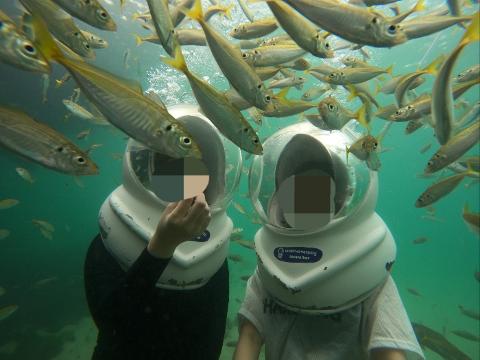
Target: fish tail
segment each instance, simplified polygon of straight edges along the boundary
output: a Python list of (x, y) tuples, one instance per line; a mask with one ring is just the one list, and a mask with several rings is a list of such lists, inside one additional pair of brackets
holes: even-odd
[(180, 46), (177, 46), (175, 50), (175, 57), (173, 58), (161, 57), (161, 60), (168, 65), (186, 74), (189, 72)]
[(392, 75), (393, 69), (394, 64), (393, 66), (393, 64), (391, 65), (386, 69), (384, 70), (390, 75)]
[(189, 9), (182, 7), (180, 9), (186, 16), (200, 23), (204, 22), (204, 16), (201, 3), (201, 0), (195, 0), (194, 5), (191, 9)]
[(359, 123), (368, 130), (370, 127), (369, 122), (367, 118), (366, 104), (364, 103), (358, 110), (356, 114), (356, 118)]
[(425, 8), (425, 1), (423, 0), (419, 0), (415, 6), (413, 10), (414, 12), (418, 12), (424, 10), (425, 10), (426, 6)]
[(234, 7), (234, 4), (232, 4), (230, 5), (226, 7), (225, 6), (224, 12), (224, 16), (229, 19), (231, 20), (232, 18), (231, 12)]
[(137, 46), (140, 46), (144, 41), (138, 34), (134, 34), (135, 40)]
[(358, 94), (356, 90), (353, 86), (349, 85), (344, 86), (346, 87), (350, 94), (349, 95), (347, 99), (347, 101), (352, 101), (356, 96), (357, 98)]
[(435, 59), (425, 68), (424, 67), (424, 71), (433, 75), (435, 75), (438, 73), (438, 69), (444, 61), (445, 57), (444, 55), (441, 55)]
[(35, 43), (38, 47), (41, 53), (49, 60), (60, 60), (65, 58), (63, 54), (55, 42), (46, 25), (44, 21), (39, 15), (33, 14), (32, 19), (32, 25), (36, 34), (35, 39)]
[(472, 16), (472, 21), (468, 27), (467, 28), (465, 33), (460, 42), (459, 46), (464, 46), (472, 42), (479, 41), (480, 39), (480, 12), (477, 12), (476, 14)]

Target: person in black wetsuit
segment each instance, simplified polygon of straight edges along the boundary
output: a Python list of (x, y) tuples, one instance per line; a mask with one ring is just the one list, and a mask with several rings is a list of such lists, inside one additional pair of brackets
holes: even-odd
[(97, 342), (92, 360), (123, 359), (147, 360), (152, 359), (178, 360), (189, 359), (202, 360), (219, 359), (225, 330), (229, 293), (227, 259), (205, 286), (192, 290), (169, 290), (156, 287), (156, 283), (172, 257), (176, 247), (183, 242), (201, 233), (210, 222), (210, 210), (203, 193), (195, 198), (169, 204), (162, 214), (155, 233), (141, 254), (129, 269), (125, 272), (104, 246), (100, 235), (96, 236), (88, 249), (84, 270), (85, 287), (88, 306), (98, 330)]

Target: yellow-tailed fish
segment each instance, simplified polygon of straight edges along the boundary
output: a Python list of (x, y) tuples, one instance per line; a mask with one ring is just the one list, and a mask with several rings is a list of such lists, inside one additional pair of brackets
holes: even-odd
[(328, 91), (331, 90), (330, 86), (313, 86), (307, 90), (303, 93), (301, 99), (305, 101), (310, 101), (314, 100), (318, 98)]
[(442, 63), (444, 59), (444, 55), (441, 55), (423, 69), (404, 75), (400, 80), (397, 85), (394, 92), (398, 107), (403, 107), (405, 104), (405, 97), (407, 90), (411, 88), (415, 80), (422, 75), (427, 74), (436, 75), (438, 66)]
[(455, 82), (458, 83), (467, 82), (472, 80), (477, 79), (480, 77), (480, 64), (476, 64), (458, 74), (455, 78)]
[(354, 119), (359, 120), (362, 114), (361, 112), (361, 108), (355, 113), (344, 107), (333, 97), (329, 96), (321, 100), (318, 105), (318, 111), (323, 121), (328, 127), (331, 130), (339, 130), (345, 126), (350, 120)]
[(431, 205), (440, 199), (447, 195), (456, 188), (461, 181), (468, 175), (475, 173), (477, 173), (471, 170), (467, 170), (466, 172), (460, 174), (456, 174), (443, 179), (435, 183), (426, 189), (418, 198), (415, 203), (415, 207), (419, 208)]
[(19, 201), (15, 199), (3, 199), (5, 200), (0, 200), (0, 210), (3, 210), (8, 209), (15, 206), (19, 204)]
[(201, 151), (184, 126), (180, 123), (158, 104), (144, 96), (140, 84), (120, 78), (116, 76), (87, 63), (65, 58), (53, 41), (40, 18), (34, 17), (36, 31), (39, 35), (38, 39), (40, 49), (47, 57), (56, 61), (65, 67), (75, 79), (85, 96), (92, 102), (111, 124), (118, 128), (134, 139), (144, 144), (154, 150), (174, 158), (193, 157), (201, 158)]
[(269, 34), (276, 30), (279, 27), (275, 18), (265, 18), (267, 19), (258, 20), (253, 22), (243, 23), (238, 25), (233, 28), (229, 34), (232, 37), (237, 39), (244, 40), (259, 38)]
[(362, 83), (372, 79), (384, 73), (392, 74), (393, 65), (385, 69), (374, 67), (363, 67), (349, 68), (349, 67), (338, 69), (334, 71), (329, 73), (328, 76), (323, 77), (323, 81), (336, 85), (346, 85)]
[(55, 230), (54, 226), (48, 222), (43, 220), (35, 219), (34, 220), (33, 218), (32, 223), (38, 227), (43, 229), (49, 232), (54, 232)]
[(456, 61), (464, 47), (473, 42), (480, 40), (480, 13), (476, 13), (472, 21), (458, 45), (452, 52), (442, 66), (435, 80), (432, 92), (432, 115), (435, 125), (435, 132), (438, 142), (442, 145), (446, 144), (450, 138), (452, 133), (453, 115), (453, 104), (451, 80), (451, 74)]
[[(423, 116), (430, 114), (431, 112), (432, 99), (430, 95), (426, 94), (417, 98), (413, 101), (404, 106), (391, 115), (390, 120), (399, 122), (400, 121), (407, 121), (421, 118)], [(452, 93), (453, 99), (456, 99), (462, 95), (472, 87), (480, 83), (480, 78), (478, 78), (468, 82), (457, 84), (453, 87)]]
[(53, 0), (56, 4), (73, 16), (87, 23), (92, 26), (103, 30), (116, 31), (117, 27), (113, 19), (104, 7), (100, 4), (98, 0)]
[(285, 45), (274, 45), (262, 46), (249, 51), (243, 52), (242, 56), (246, 63), (250, 64), (251, 66), (260, 67), (280, 65), (299, 58), (305, 55), (306, 51), (297, 45), (293, 44), (289, 45)]
[(300, 58), (293, 61), (282, 64), (282, 67), (287, 68), (287, 67), (291, 69), (301, 71), (305, 71), (311, 68), (311, 66), (310, 62), (303, 58)]
[(18, 310), (18, 305), (10, 305), (0, 308), (0, 321), (7, 319), (10, 316), (16, 311)]
[(243, 206), (236, 202), (233, 202), (233, 205), (237, 211), (238, 211), (242, 214), (246, 215), (246, 211)]
[(4, 13), (0, 9), (0, 62), (15, 66), (16, 67), (25, 70), (44, 73), (50, 73), (50, 68), (47, 61), (32, 42), (20, 31), (17, 28), (16, 24)]
[(198, 22), (204, 31), (210, 49), (218, 65), (231, 84), (238, 92), (241, 96), (251, 104), (263, 110), (272, 109), (271, 103), (272, 93), (266, 89), (264, 84), (252, 68), (243, 59), (241, 51), (227, 40), (210, 26), (204, 19), (200, 0), (196, 0), (192, 10), (186, 12), (187, 16)]
[(398, 107), (394, 104), (390, 104), (383, 107), (379, 108), (375, 114), (375, 118), (376, 117), (386, 120), (390, 120), (392, 114), (393, 115), (398, 109)]
[(82, 34), (79, 28), (75, 24), (71, 16), (50, 0), (44, 0), (40, 1), (36, 0), (20, 0), (20, 1), (30, 13), (40, 17), (44, 20), (48, 27), (48, 30), (61, 42), (77, 54), (89, 59), (94, 59), (95, 55), (86, 38)]
[(408, 20), (401, 23), (402, 28), (406, 34), (409, 39), (413, 39), (422, 37), (430, 35), (447, 28), (457, 24), (461, 24), (465, 22), (471, 21), (472, 17), (470, 16), (463, 16), (459, 17), (449, 16), (423, 16), (421, 17), (417, 17), (411, 20)]
[(462, 156), (478, 142), (480, 138), (480, 122), (476, 121), (471, 125), (452, 137), (446, 144), (442, 145), (438, 151), (430, 158), (424, 171), (427, 174), (436, 172), (444, 168), (458, 159)]
[(324, 32), (322, 32), (307, 19), (281, 0), (261, 0), (267, 2), (267, 4), (274, 15), (278, 22), (288, 35), (302, 48), (315, 56), (323, 58), (334, 58), (333, 48), (328, 41)]
[(87, 31), (81, 30), (81, 32), (88, 42), (93, 49), (100, 49), (107, 48), (108, 46), (108, 42), (104, 39), (97, 35), (89, 32)]
[(174, 26), (169, 12), (168, 3), (166, 0), (147, 0), (148, 5), (156, 31), (161, 43), (165, 50), (170, 56), (174, 56), (175, 48), (179, 46)]
[(268, 86), (270, 89), (277, 88), (294, 87), (299, 90), (303, 89), (303, 86), (306, 80), (304, 77), (295, 75), (294, 73), (293, 77), (276, 80), (271, 81)]
[(375, 98), (376, 97), (371, 94), (370, 89), (368, 85), (368, 83), (360, 83), (356, 84), (351, 84), (347, 86), (344, 86), (345, 89), (350, 92), (350, 94), (348, 98), (348, 101), (352, 100), (354, 97), (358, 96), (362, 99), (368, 99), (369, 102), (379, 108), (380, 106)]
[(467, 204), (466, 203), (463, 209), (462, 216), (465, 222), (470, 229), (478, 235), (479, 234), (480, 224), (480, 213), (475, 213), (471, 211), (470, 210)]
[(91, 131), (91, 129), (87, 129), (87, 130), (82, 131), (76, 135), (76, 138), (80, 140), (84, 139), (90, 135)]
[(311, 102), (307, 102), (300, 100), (291, 100), (286, 98), (287, 93), (290, 88), (285, 88), (274, 96), (272, 101), (274, 105), (274, 110), (270, 111), (263, 111), (264, 116), (269, 117), (285, 117), (301, 113), (308, 110), (316, 107), (316, 104)]
[(20, 177), (21, 177), (26, 181), (33, 184), (35, 181), (30, 173), (27, 169), (21, 167), (17, 167), (16, 170), (16, 171)]
[(363, 61), (360, 59), (353, 56), (346, 56), (342, 58), (341, 61), (344, 65), (351, 67), (370, 67), (371, 65), (364, 61)]
[(205, 81), (199, 78), (189, 71), (187, 67), (180, 46), (176, 50), (175, 59), (170, 59), (162, 58), (164, 62), (185, 74), (191, 86), (193, 92), (203, 112), (217, 128), (223, 134), (240, 148), (250, 153), (257, 154), (262, 154), (263, 150), (261, 143), (256, 133), (238, 109), (222, 94)]
[(375, 10), (362, 8), (335, 0), (287, 0), (288, 3), (306, 17), (321, 28), (344, 39), (357, 44), (374, 46), (375, 47), (391, 47), (406, 42), (408, 38), (394, 18), (389, 18)]
[(424, 122), (423, 118), (418, 119), (410, 120), (405, 128), (405, 134), (407, 134), (408, 135), (413, 133), (424, 126), (425, 124), (425, 120)]
[(48, 168), (65, 173), (79, 175), (93, 175), (98, 174), (98, 168), (82, 150), (61, 134), (48, 126), (34, 120), (25, 113), (18, 110), (4, 107), (0, 107), (0, 144), (8, 149)]
[(66, 108), (73, 114), (78, 117), (89, 121), (95, 119), (94, 115), (80, 105), (70, 100), (66, 99), (62, 100), (62, 101)]

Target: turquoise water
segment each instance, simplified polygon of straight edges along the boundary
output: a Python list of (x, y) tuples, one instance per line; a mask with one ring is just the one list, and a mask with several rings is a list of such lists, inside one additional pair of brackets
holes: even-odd
[[(65, 120), (66, 110), (61, 101), (70, 96), (75, 86), (72, 80), (58, 90), (54, 86), (54, 80), (62, 77), (66, 70), (57, 65), (53, 67), (47, 103), (42, 103), (43, 77), (0, 64), (0, 103), (20, 108), (65, 134), (84, 149), (93, 144), (104, 144), (92, 152), (92, 158), (100, 167), (100, 175), (79, 180), (43, 168), (4, 151), (0, 151), (0, 199), (13, 198), (20, 201), (19, 205), (0, 212), (0, 229), (8, 229), (12, 235), (0, 241), (0, 285), (7, 291), (0, 299), (0, 308), (12, 304), (19, 305), (18, 310), (8, 318), (0, 322), (0, 359), (87, 359), (93, 348), (95, 337), (83, 290), (83, 262), (88, 245), (98, 231), (97, 216), (99, 207), (112, 190), (121, 184), (121, 158), (126, 142), (125, 135), (112, 128), (95, 127), (73, 116)], [(456, 336), (451, 330), (465, 330), (479, 336), (479, 322), (461, 315), (458, 305), (479, 311), (479, 283), (474, 277), (474, 272), (479, 270), (479, 237), (468, 229), (461, 216), (465, 201), (476, 213), (480, 208), (478, 183), (465, 187), (472, 179), (464, 180), (454, 192), (435, 204), (435, 221), (425, 217), (427, 210), (414, 208), (415, 199), (439, 176), (426, 179), (418, 177), (430, 157), (438, 148), (431, 128), (423, 128), (409, 136), (404, 135), (404, 124), (394, 124), (383, 143), (386, 152), (381, 154), (382, 167), (378, 173), (380, 186), (377, 211), (389, 226), (397, 242), (398, 256), (392, 272), (411, 320), (428, 326), (439, 332), (473, 359), (480, 359), (480, 345)], [(145, 1), (128, 2), (123, 20), (117, 2), (104, 1), (105, 6), (114, 17), (119, 27), (116, 33), (103, 32), (82, 24), (85, 29), (99, 34), (109, 40), (110, 48), (98, 51), (95, 64), (121, 76), (140, 81), (144, 90), (154, 89), (168, 105), (184, 102), (195, 102), (185, 76), (159, 62), (159, 55), (166, 55), (161, 47), (147, 43), (137, 48), (133, 34), (148, 35), (138, 23), (130, 20), (134, 11), (145, 10)], [(401, 74), (426, 65), (442, 53), (448, 54), (456, 45), (463, 32), (459, 27), (453, 27), (439, 33), (389, 49), (368, 48), (373, 64), (385, 67), (394, 64), (394, 75)], [(230, 305), (225, 344), (237, 339), (236, 314), (244, 295), (245, 282), (239, 278), (252, 273), (257, 261), (254, 252), (231, 242), (230, 253), (242, 256), (240, 262), (230, 261)], [(184, 52), (189, 66), (193, 72), (206, 78), (219, 89), (227, 90), (227, 83), (213, 60), (207, 47), (185, 47)], [(231, 206), (228, 211), (236, 227), (243, 228), (245, 239), (252, 239), (259, 226)], [(455, 74), (479, 62), (479, 43), (466, 47), (454, 68)], [(265, 119), (259, 134), (263, 139), (282, 127), (296, 122), (298, 117)], [(233, 11), (233, 21), (213, 18), (212, 24), (225, 33), (236, 23), (247, 21), (237, 4)], [(247, 178), (244, 172), (234, 201), (246, 208), (248, 214), (254, 212), (243, 194), (247, 193)], [(52, 240), (44, 238), (32, 223), (32, 219), (46, 220), (56, 228)], [(32, 185), (17, 176), (15, 167), (25, 167), (36, 180)], [(1, 0), (1, 8), (12, 16), (20, 13), (9, 1)], [(479, 88), (475, 87), (462, 97), (471, 103), (479, 99)], [(252, 4), (258, 19), (269, 13), (263, 4)], [(376, 97), (382, 105), (394, 103), (393, 96), (380, 94)], [(430, 92), (434, 79), (430, 77), (416, 92)], [(76, 134), (89, 128), (93, 130), (85, 140), (76, 140)], [(221, 358), (230, 359), (233, 347), (225, 345)], [(415, 245), (411, 241), (424, 235), (429, 239), (425, 244)], [(341, 65), (338, 59), (349, 52), (341, 50), (330, 64)], [(373, 134), (377, 133), (384, 124), (382, 120), (375, 120)], [(426, 1), (428, 9), (441, 5), (443, 1)], [(292, 88), (288, 97), (297, 98), (303, 93)], [(428, 143), (432, 143), (432, 148), (422, 155), (419, 150)], [(425, 350), (428, 359), (441, 359), (435, 353)], [(128, 69), (123, 61), (127, 48), (130, 52)], [(353, 101), (345, 105), (353, 110), (358, 108), (359, 102)], [(406, 288), (415, 288), (422, 296), (413, 296)], [(305, 89), (317, 82), (310, 76)], [(402, 8), (409, 8), (413, 1), (403, 1)], [(337, 91), (338, 98), (345, 100), (347, 95)], [(478, 144), (469, 154), (479, 154)], [(86, 99), (82, 96), (80, 103), (86, 105)], [(319, 60), (307, 57), (314, 64)]]

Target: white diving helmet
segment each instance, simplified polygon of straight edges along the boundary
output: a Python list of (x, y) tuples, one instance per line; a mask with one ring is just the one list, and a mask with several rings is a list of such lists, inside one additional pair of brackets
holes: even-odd
[[(172, 258), (157, 283), (157, 287), (169, 289), (194, 289), (203, 286), (217, 271), (222, 265), (228, 253), (229, 240), (233, 227), (232, 221), (226, 214), (226, 210), (238, 185), (242, 166), (241, 150), (221, 135), (211, 122), (200, 112), (198, 106), (184, 104), (167, 108), (171, 115), (184, 125), (198, 144), (202, 153), (202, 160), (209, 172), (209, 183), (204, 192), (212, 217), (207, 229), (200, 235), (190, 241), (186, 241), (177, 247)], [(128, 143), (123, 161), (123, 184), (113, 191), (103, 204), (99, 214), (100, 231), (105, 247), (126, 272), (142, 252), (153, 235), (163, 212), (168, 203), (160, 199), (155, 192), (155, 186), (159, 186), (158, 182), (152, 186), (152, 157), (158, 166), (158, 153), (131, 139)]]
[(367, 298), (386, 278), (396, 258), (396, 247), (393, 237), (385, 223), (375, 211), (378, 190), (377, 173), (369, 170), (364, 162), (351, 155), (346, 159), (346, 146), (351, 145), (359, 136), (351, 124), (338, 131), (327, 131), (319, 129), (308, 122), (302, 122), (284, 128), (269, 137), (263, 145), (264, 154), (253, 158), (249, 174), (249, 197), (264, 226), (255, 234), (255, 244), (258, 260), (258, 273), (269, 295), (282, 306), (296, 312), (312, 314), (327, 314), (340, 312), (356, 305)]

